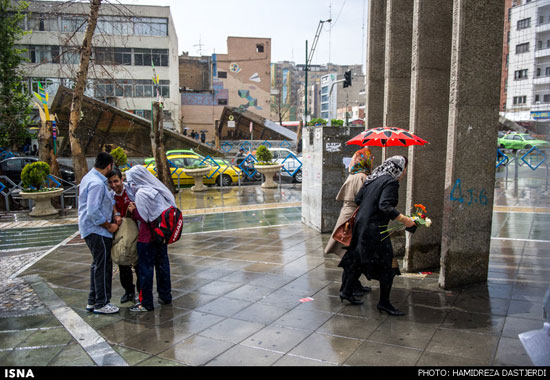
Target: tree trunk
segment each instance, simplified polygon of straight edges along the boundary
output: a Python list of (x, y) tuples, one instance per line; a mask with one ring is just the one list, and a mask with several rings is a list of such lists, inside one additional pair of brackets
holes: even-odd
[(157, 102), (153, 102), (152, 122), (152, 126), (150, 134), (153, 154), (157, 173), (159, 180), (166, 185), (169, 190), (174, 194), (176, 190), (173, 181), (164, 146), (163, 129), (161, 125), (162, 114), (161, 103)]
[(79, 141), (76, 135), (76, 131), (80, 117), (82, 101), (85, 88), (87, 81), (88, 71), (92, 47), (92, 38), (96, 28), (99, 10), (102, 0), (90, 0), (90, 13), (88, 18), (88, 22), (81, 49), (81, 56), (79, 70), (77, 76), (71, 104), (68, 138), (69, 137), (75, 175), (75, 179), (76, 183), (80, 183), (81, 179), (88, 171), (86, 159)]

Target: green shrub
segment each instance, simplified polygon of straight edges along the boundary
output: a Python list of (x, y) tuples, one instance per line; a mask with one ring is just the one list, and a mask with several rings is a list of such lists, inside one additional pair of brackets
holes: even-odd
[(327, 120), (320, 118), (312, 118), (308, 124), (308, 126), (315, 126), (317, 124), (325, 125), (327, 124)]
[(110, 152), (114, 159), (114, 163), (116, 167), (122, 166), (126, 164), (127, 162), (127, 156), (125, 152), (122, 147), (117, 147)]
[(331, 126), (342, 126), (344, 125), (344, 121), (339, 119), (331, 119)]
[(27, 165), (22, 169), (21, 176), (24, 188), (30, 188), (31, 186), (39, 190), (44, 184), (47, 177), (50, 173), (50, 167), (46, 162), (38, 161)]
[(272, 164), (273, 155), (272, 154), (269, 150), (268, 148), (263, 145), (260, 145), (257, 150), (256, 153), (256, 157), (258, 161), (258, 164), (263, 165), (268, 165)]

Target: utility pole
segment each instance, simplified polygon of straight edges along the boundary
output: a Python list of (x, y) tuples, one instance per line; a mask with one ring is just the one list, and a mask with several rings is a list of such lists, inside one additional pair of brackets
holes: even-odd
[(309, 64), (311, 63), (318, 41), (323, 25), (326, 21), (330, 23), (332, 19), (326, 20), (320, 20), (312, 46), (311, 50), (308, 53), (308, 42), (306, 39), (306, 44), (305, 67), (305, 89), (304, 122), (307, 127), (308, 105), (308, 78)]

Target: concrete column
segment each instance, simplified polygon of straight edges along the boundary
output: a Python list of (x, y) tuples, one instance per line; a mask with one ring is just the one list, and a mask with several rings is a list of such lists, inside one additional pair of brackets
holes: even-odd
[[(384, 125), (384, 84), (385, 62), (385, 44), (386, 22), (386, 0), (368, 0), (368, 27), (367, 50), (366, 73), (366, 88), (365, 129), (380, 127)], [(373, 166), (379, 165), (382, 161), (382, 149), (378, 147), (370, 147), (373, 157)]]
[(420, 203), (426, 206), (430, 217), (434, 222), (430, 228), (418, 228), (415, 234), (406, 234), (406, 244), (404, 266), (405, 271), (410, 272), (439, 266), (440, 261), (443, 208), (443, 198), (445, 178), (445, 162), (442, 158), (446, 156), (447, 144), (447, 126), (449, 114), (449, 83), (452, 35), (452, 2), (436, 0), (415, 0), (413, 14), (412, 45), (411, 95), (410, 108), (410, 131), (431, 143), (424, 146), (411, 146), (408, 151), (409, 162), (407, 182), (407, 210), (414, 210), (414, 203)]
[(487, 281), (495, 175), (495, 145), (499, 115), (499, 99), (504, 5), (502, 1), (454, 0), (450, 84), (449, 123), (444, 201), (441, 269), (439, 283), (445, 289), (469, 284)]
[[(413, 0), (386, 0), (385, 61), (384, 102), (384, 126), (390, 126), (409, 130), (410, 107), (411, 59)], [(392, 243), (396, 256), (403, 256), (405, 252), (405, 233), (401, 232), (392, 235)], [(406, 206), (406, 198), (407, 184), (402, 180), (400, 184), (398, 209), (403, 213), (407, 213)], [(408, 149), (404, 147), (390, 147), (383, 150), (382, 160), (395, 155), (408, 155)]]
[(367, 129), (383, 126), (384, 92), (385, 49), (386, 13), (386, 0), (369, 0), (368, 5), (368, 32), (366, 74), (366, 93), (365, 124)]

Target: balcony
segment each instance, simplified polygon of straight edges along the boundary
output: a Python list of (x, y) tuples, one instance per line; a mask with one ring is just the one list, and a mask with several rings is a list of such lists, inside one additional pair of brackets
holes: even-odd
[(550, 48), (544, 48), (539, 50), (537, 49), (535, 53), (535, 58), (550, 57)]
[(550, 84), (550, 76), (546, 76), (540, 75), (542, 76), (535, 77), (533, 80), (533, 84), (535, 85), (539, 85)]
[(536, 27), (536, 33), (541, 33), (545, 32), (550, 31), (550, 22), (545, 22), (547, 23), (539, 24)]

